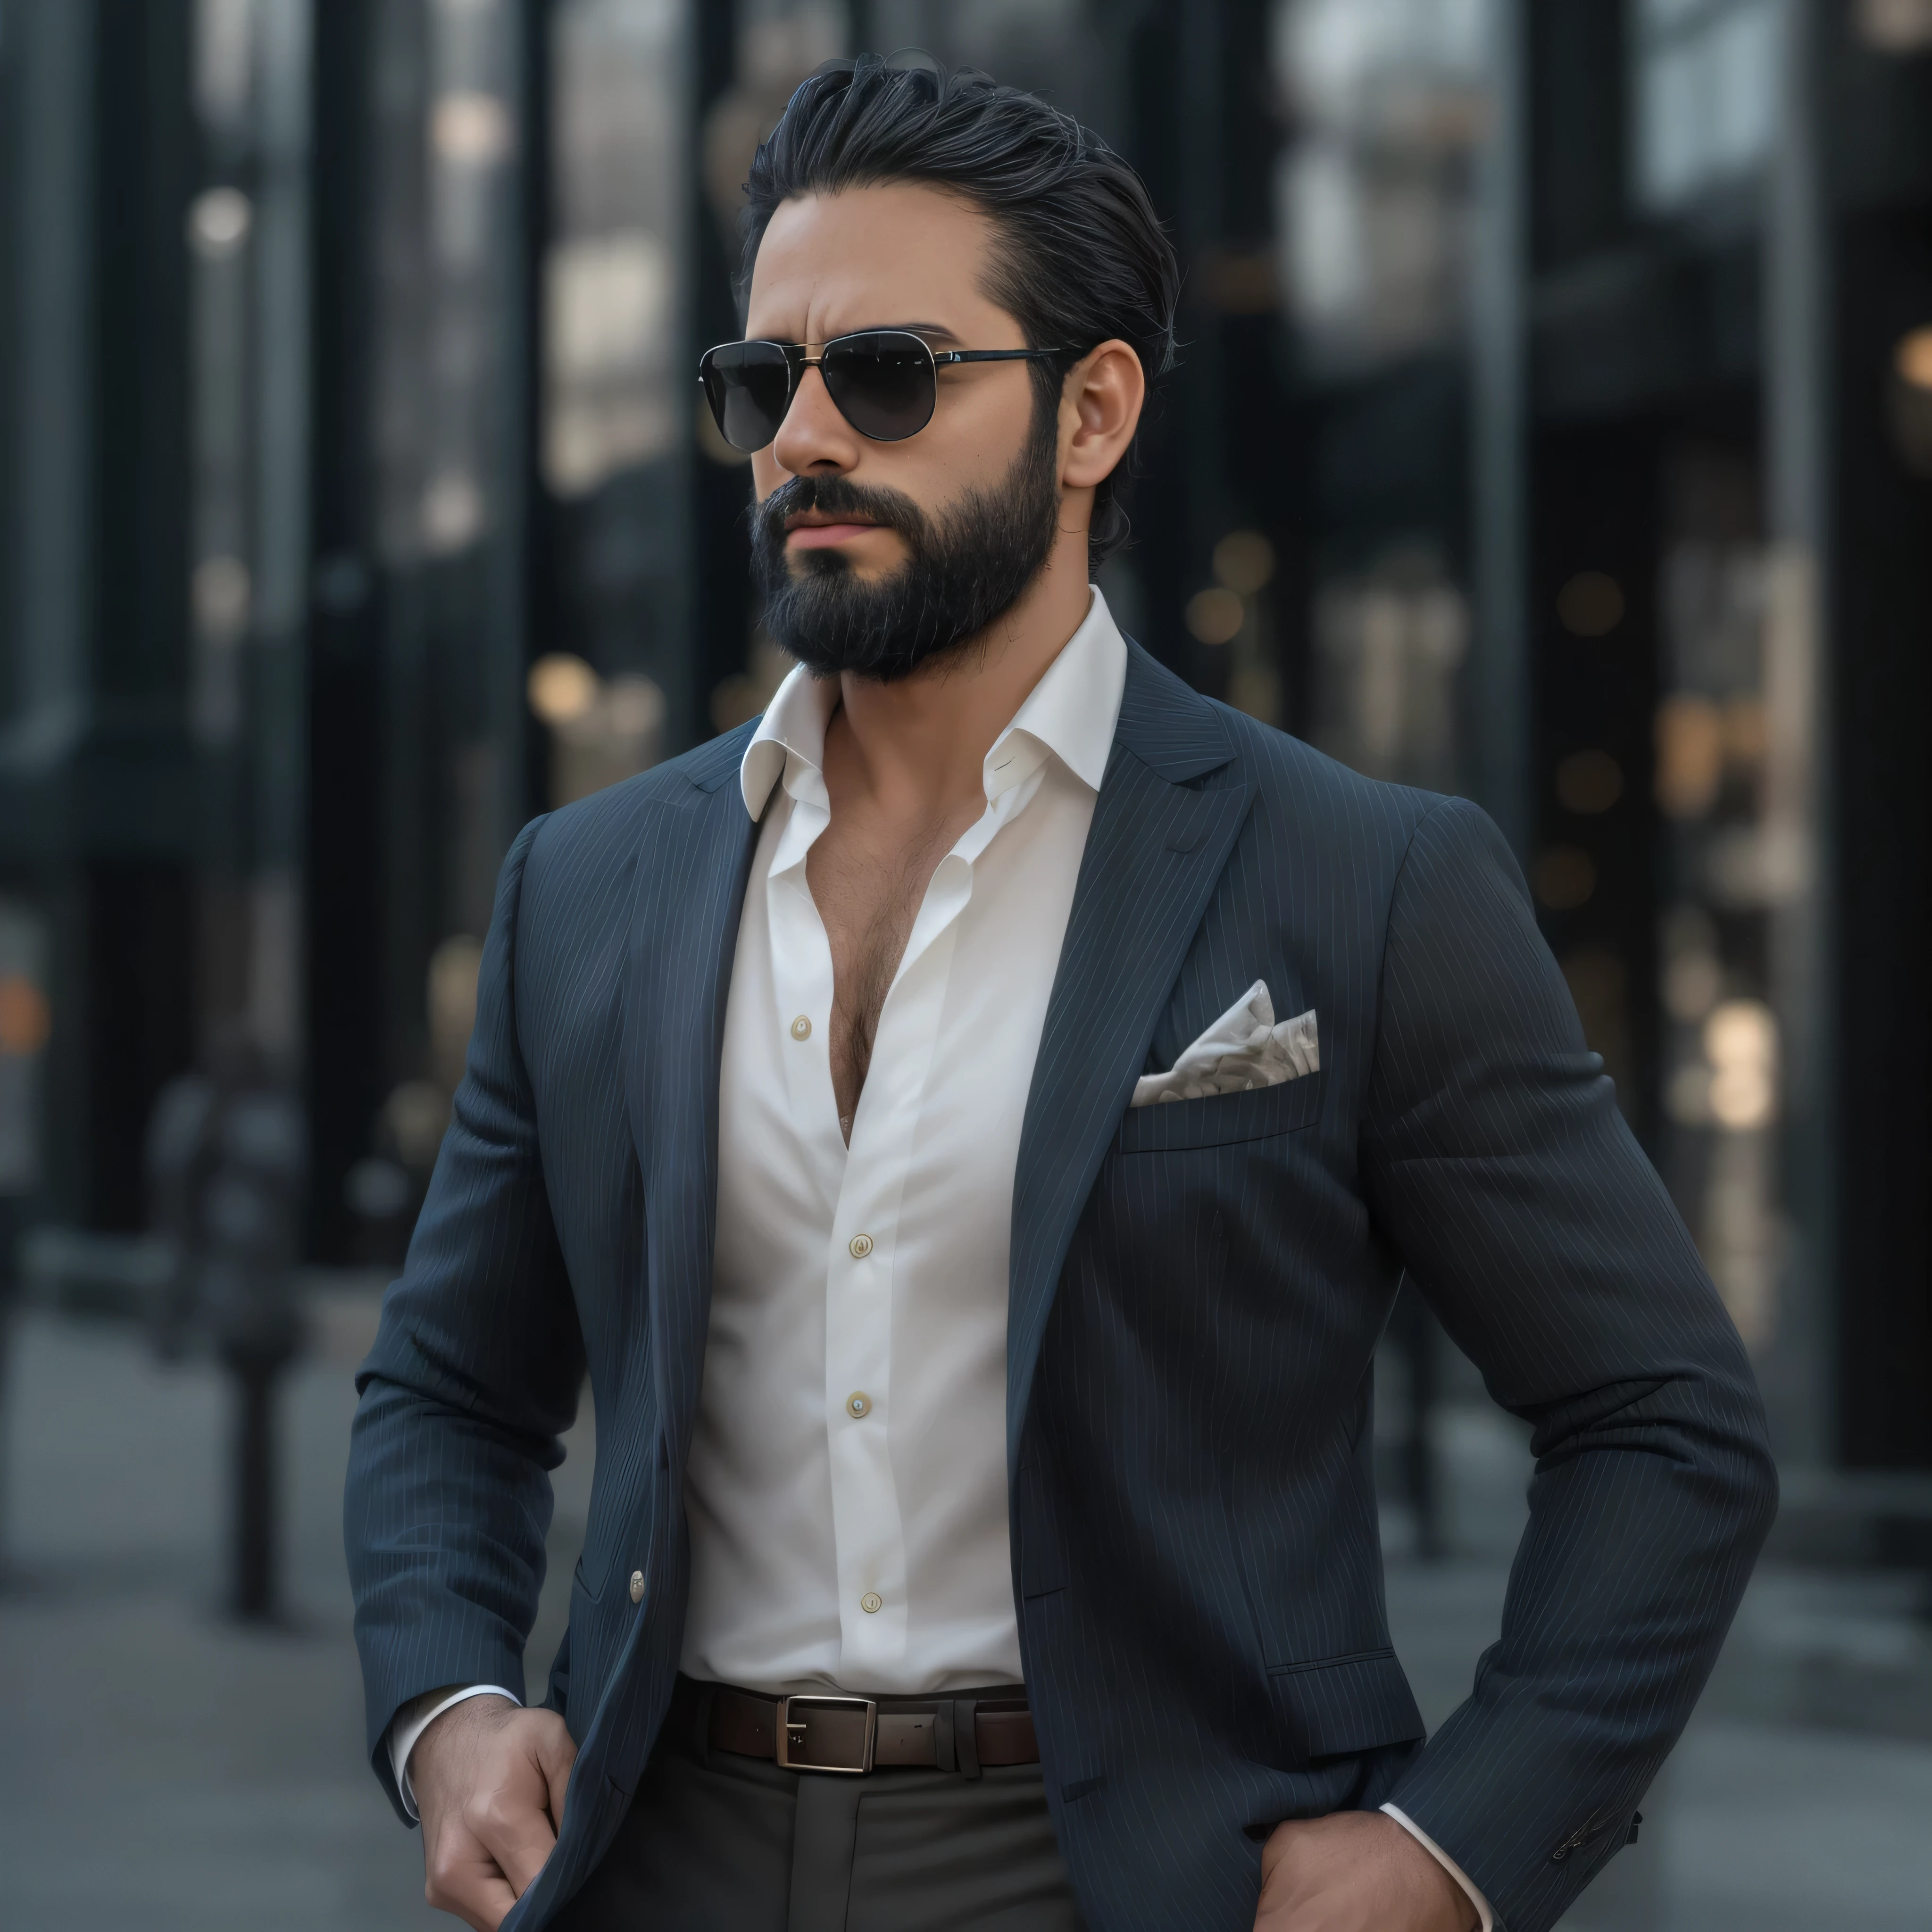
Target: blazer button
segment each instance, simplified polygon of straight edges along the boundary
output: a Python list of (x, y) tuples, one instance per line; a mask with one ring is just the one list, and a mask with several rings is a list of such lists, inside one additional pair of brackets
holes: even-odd
[(640, 1602), (644, 1592), (645, 1579), (641, 1570), (633, 1571), (629, 1581), (629, 1596), (634, 1604)]

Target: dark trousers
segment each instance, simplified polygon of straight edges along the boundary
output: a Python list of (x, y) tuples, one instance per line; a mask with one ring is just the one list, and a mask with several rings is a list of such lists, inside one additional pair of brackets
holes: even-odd
[(673, 1718), (646, 1768), (624, 1823), (596, 1873), (553, 1923), (557, 1932), (1082, 1932), (1082, 1922), (1057, 1849), (1039, 1765), (987, 1768), (980, 1777), (923, 1769), (883, 1769), (862, 1777), (788, 1772), (770, 1762), (701, 1746), (690, 1723)]

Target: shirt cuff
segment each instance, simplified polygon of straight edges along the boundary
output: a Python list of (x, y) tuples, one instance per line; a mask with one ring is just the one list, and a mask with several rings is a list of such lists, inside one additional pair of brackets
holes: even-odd
[(1456, 1882), (1477, 1908), (1480, 1916), (1481, 1932), (1495, 1932), (1494, 1912), (1484, 1894), (1445, 1852), (1411, 1819), (1394, 1804), (1385, 1803), (1379, 1808), (1408, 1832), (1436, 1861)]
[(424, 1730), (443, 1712), (469, 1699), (486, 1694), (501, 1696), (520, 1708), (520, 1700), (514, 1694), (499, 1685), (482, 1684), (454, 1689), (446, 1693), (432, 1692), (412, 1700), (392, 1721), (388, 1737), (392, 1769), (404, 1806), (411, 1820), (418, 1820), (419, 1814), (406, 1769), (410, 1755)]

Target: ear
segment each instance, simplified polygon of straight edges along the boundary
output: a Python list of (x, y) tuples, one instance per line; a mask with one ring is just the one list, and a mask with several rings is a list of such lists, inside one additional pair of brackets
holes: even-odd
[(1124, 457), (1137, 428), (1145, 398), (1146, 382), (1140, 359), (1130, 344), (1116, 338), (1098, 345), (1069, 371), (1064, 380), (1060, 413), (1060, 479), (1064, 488), (1094, 488), (1112, 472)]

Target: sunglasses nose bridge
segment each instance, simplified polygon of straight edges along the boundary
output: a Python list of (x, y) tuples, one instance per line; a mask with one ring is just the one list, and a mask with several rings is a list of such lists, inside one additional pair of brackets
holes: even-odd
[[(848, 466), (856, 452), (841, 454), (825, 446), (844, 442), (856, 433), (825, 383), (821, 356), (800, 356), (794, 359), (784, 415), (771, 446), (782, 467), (800, 474), (824, 464), (829, 458), (842, 469)], [(817, 394), (807, 397), (807, 383), (816, 378)]]
[(824, 355), (816, 356), (801, 356), (793, 363), (788, 398), (788, 412), (797, 404), (808, 380), (815, 376), (827, 406), (837, 412), (837, 404), (832, 400), (830, 389), (826, 382)]

